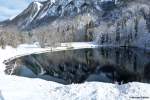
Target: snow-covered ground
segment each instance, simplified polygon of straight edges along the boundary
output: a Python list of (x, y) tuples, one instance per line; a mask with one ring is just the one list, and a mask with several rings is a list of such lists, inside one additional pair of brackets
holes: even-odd
[(105, 83), (95, 82), (88, 82), (81, 84), (63, 85), (53, 82), (51, 82), (39, 79), (32, 79), (14, 76), (11, 76), (1, 75), (0, 82), (1, 99), (4, 100), (133, 100), (135, 99), (131, 97), (137, 97), (141, 98), (137, 100), (144, 100), (143, 98), (147, 98), (145, 100), (150, 100), (150, 98), (148, 98), (146, 97), (150, 97), (150, 86), (149, 84), (137, 83), (130, 83), (123, 85), (118, 85)]
[[(1, 62), (15, 56), (23, 55), (41, 52), (44, 52), (51, 49), (52, 48), (46, 48), (44, 49), (37, 46), (39, 45), (33, 45), (23, 44), (25, 45), (20, 45), (18, 48), (6, 47), (6, 49), (0, 49), (0, 100), (132, 100), (136, 99), (141, 100), (150, 100), (150, 84), (133, 82), (134, 83), (129, 83), (124, 85), (120, 85), (108, 83), (96, 82), (86, 82), (82, 84), (78, 84), (64, 85), (49, 81), (47, 81), (40, 79), (34, 79), (16, 76), (11, 76), (5, 75), (3, 71), (4, 71), (5, 65)], [(74, 49), (87, 48), (95, 47), (98, 46), (88, 42), (88, 43), (82, 42), (84, 43), (65, 43), (61, 44), (61, 47), (57, 47), (52, 49), (52, 51), (67, 50), (65, 49), (72, 48)]]

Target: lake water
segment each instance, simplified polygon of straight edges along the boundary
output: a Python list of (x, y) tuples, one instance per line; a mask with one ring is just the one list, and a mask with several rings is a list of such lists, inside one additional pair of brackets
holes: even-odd
[[(52, 81), (58, 82), (63, 84), (80, 83), (87, 81), (93, 82), (95, 81), (104, 82), (115, 83), (113, 82), (125, 83), (135, 81), (141, 82), (150, 83), (150, 51), (142, 50), (144, 49), (130, 48), (97, 48), (93, 49), (88, 49), (72, 50), (55, 52), (51, 53), (39, 54), (27, 56), (17, 59), (14, 61), (9, 63), (6, 68), (5, 73), (7, 74), (11, 74), (25, 77), (34, 78), (39, 78), (47, 80)], [(18, 65), (17, 66), (13, 69), (14, 65)]]

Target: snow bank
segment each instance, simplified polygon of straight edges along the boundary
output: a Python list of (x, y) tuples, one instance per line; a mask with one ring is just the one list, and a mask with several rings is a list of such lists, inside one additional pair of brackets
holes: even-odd
[(46, 81), (39, 79), (33, 79), (21, 77), (14, 76), (10, 76), (2, 75), (0, 79), (0, 84), (1, 98), (3, 98), (6, 100), (130, 100), (134, 97), (144, 97), (148, 99), (145, 100), (149, 100), (150, 98), (148, 98), (146, 97), (150, 97), (150, 93), (149, 88), (150, 90), (150, 86), (149, 84), (139, 83), (130, 83), (123, 85), (118, 85), (105, 83), (97, 82), (87, 82), (82, 84), (62, 85), (54, 82)]

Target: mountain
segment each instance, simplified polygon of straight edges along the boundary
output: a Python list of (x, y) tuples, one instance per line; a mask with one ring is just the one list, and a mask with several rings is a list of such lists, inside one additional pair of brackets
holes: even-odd
[[(100, 12), (101, 14), (102, 10), (102, 9), (106, 9), (110, 7), (115, 5), (115, 1), (113, 0), (48, 0), (46, 1), (32, 2), (24, 11), (13, 19), (12, 20), (8, 20), (4, 22), (3, 23), (3, 24), (8, 25), (13, 24), (11, 25), (16, 25), (21, 28), (23, 29), (28, 27), (31, 26), (35, 27), (39, 25), (44, 23), (48, 23), (54, 21), (56, 19), (64, 17), (71, 17), (75, 16), (79, 14), (82, 14), (86, 12), (95, 13)], [(107, 4), (109, 6), (106, 6), (106, 2)]]
[(0, 23), (2, 27), (7, 27), (11, 26), (16, 27), (20, 30), (26, 31), (30, 31), (30, 36), (35, 39), (31, 42), (36, 41), (41, 41), (41, 43), (48, 43), (53, 44), (59, 42), (73, 42), (90, 41), (94, 41), (99, 44), (107, 45), (132, 46), (139, 47), (150, 48), (150, 4), (149, 0), (48, 0), (46, 1), (32, 2), (25, 10), (13, 19), (5, 21)]

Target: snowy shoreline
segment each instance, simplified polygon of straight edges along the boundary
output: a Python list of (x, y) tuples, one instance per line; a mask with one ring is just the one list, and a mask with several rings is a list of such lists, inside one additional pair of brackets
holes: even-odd
[[(80, 84), (63, 85), (55, 82), (47, 81), (40, 79), (36, 78), (30, 79), (32, 78), (28, 78), (16, 76), (9, 76), (4, 74), (5, 64), (4, 66), (3, 61), (12, 57), (20, 55), (31, 54), (37, 52), (41, 52), (45, 51), (45, 49), (37, 47), (36, 45), (30, 45), (24, 44), (15, 49), (15, 48), (10, 47), (6, 47), (6, 49), (0, 49), (0, 100), (131, 100), (135, 98), (138, 98), (142, 100), (145, 98), (145, 100), (150, 100), (150, 84), (145, 83), (133, 82), (126, 84), (120, 85), (108, 83), (98, 82), (87, 82)], [(64, 46), (55, 48), (54, 50), (57, 51), (68, 49), (67, 45), (68, 45), (74, 48), (72, 49), (90, 48), (94, 48), (98, 46), (89, 42), (87, 43), (83, 42), (83, 43), (62, 44), (60, 44)]]

